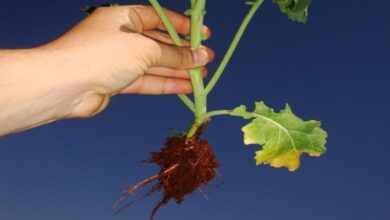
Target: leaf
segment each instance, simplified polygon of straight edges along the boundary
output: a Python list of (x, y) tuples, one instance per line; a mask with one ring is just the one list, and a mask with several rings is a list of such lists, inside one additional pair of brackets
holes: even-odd
[(314, 120), (304, 121), (296, 116), (291, 110), (290, 106), (288, 105), (278, 113), (264, 104), (264, 102), (257, 102), (254, 112), (248, 112), (245, 106), (239, 106), (232, 111), (230, 115), (240, 116), (247, 119), (252, 119), (251, 122), (242, 128), (244, 135), (244, 143), (248, 145), (251, 144), (258, 144), (264, 147), (256, 153), (255, 159), (257, 165), (268, 164), (274, 167), (287, 167), (290, 171), (294, 171), (298, 169), (300, 165), (300, 157), (304, 152), (312, 156), (319, 156), (326, 152), (325, 145), (327, 134), (324, 130), (320, 128), (320, 122)]
[(92, 6), (85, 6), (82, 10), (86, 12), (87, 12), (88, 15), (92, 14), (97, 8), (98, 7)]
[(166, 129), (169, 133), (169, 137), (175, 137), (180, 138), (185, 137), (187, 133), (176, 129), (175, 128), (167, 127), (166, 128)]
[(306, 23), (307, 22), (308, 14), (308, 9), (311, 3), (311, 0), (273, 0), (274, 3), (278, 4), (281, 11), (282, 12), (286, 14), (291, 20), (299, 22)]

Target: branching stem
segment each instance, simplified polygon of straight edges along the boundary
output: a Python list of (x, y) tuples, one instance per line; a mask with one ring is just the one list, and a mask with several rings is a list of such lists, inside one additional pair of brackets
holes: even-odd
[[(207, 86), (205, 88), (202, 76), (202, 68), (200, 67), (189, 70), (194, 96), (194, 102), (184, 95), (179, 95), (179, 97), (184, 103), (188, 107), (194, 112), (195, 119), (187, 134), (187, 138), (191, 139), (196, 135), (197, 131), (206, 121), (210, 117), (223, 114), (230, 114), (229, 111), (221, 110), (217, 111), (207, 112), (207, 96), (214, 87), (221, 76), (232, 56), (242, 36), (251, 20), (256, 12), (262, 4), (264, 0), (255, 0), (250, 2), (251, 8), (247, 15), (244, 19), (239, 28), (223, 59)], [(205, 13), (206, 0), (191, 0), (191, 8), (189, 12), (191, 17), (191, 23), (190, 44), (191, 48), (199, 48), (202, 43), (202, 34), (203, 20)], [(184, 46), (178, 34), (167, 16), (157, 0), (149, 0), (152, 5), (160, 17), (173, 41), (178, 46)]]

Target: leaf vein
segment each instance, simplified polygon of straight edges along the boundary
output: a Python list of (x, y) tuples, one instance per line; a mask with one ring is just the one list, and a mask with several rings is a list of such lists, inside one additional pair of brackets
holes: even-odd
[(279, 128), (279, 132), (281, 130), (286, 134), (290, 141), (294, 150), (295, 151), (297, 152), (298, 151), (294, 141), (288, 130), (279, 123), (269, 118), (262, 115), (255, 113), (251, 113), (255, 116), (263, 119), (273, 124)]

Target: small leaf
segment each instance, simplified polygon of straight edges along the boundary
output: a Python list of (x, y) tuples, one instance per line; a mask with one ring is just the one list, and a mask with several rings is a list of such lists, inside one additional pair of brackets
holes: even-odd
[(88, 13), (86, 14), (92, 14), (93, 12), (94, 11), (95, 11), (97, 7), (93, 6), (85, 6), (82, 10), (86, 12)]
[(311, 0), (273, 0), (274, 3), (278, 4), (281, 11), (282, 12), (286, 14), (291, 20), (299, 22), (306, 23), (307, 22), (308, 14), (308, 9), (311, 3)]
[(184, 15), (189, 16), (191, 16), (192, 12), (192, 9), (187, 9), (186, 11), (185, 9)]
[(326, 152), (325, 145), (327, 134), (324, 130), (320, 128), (320, 122), (312, 120), (304, 121), (296, 116), (291, 110), (290, 106), (288, 105), (278, 113), (264, 104), (264, 102), (257, 102), (254, 112), (247, 112), (245, 106), (240, 106), (232, 111), (232, 115), (241, 116), (245, 118), (253, 118), (252, 122), (243, 127), (244, 139), (244, 144), (258, 144), (263, 146), (262, 150), (257, 151), (255, 158), (257, 165), (268, 164), (274, 167), (287, 167), (290, 171), (294, 171), (298, 169), (300, 165), (300, 157), (304, 152), (312, 156), (319, 156)]
[(180, 138), (185, 137), (187, 133), (176, 129), (175, 128), (167, 127), (166, 128), (166, 129), (169, 133), (169, 137), (175, 137)]

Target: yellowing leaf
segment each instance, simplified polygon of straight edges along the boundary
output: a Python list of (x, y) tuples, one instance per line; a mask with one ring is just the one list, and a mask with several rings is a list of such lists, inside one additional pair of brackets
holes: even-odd
[(285, 166), (291, 171), (294, 171), (298, 169), (300, 165), (300, 159), (301, 153), (297, 152), (290, 152), (280, 155), (277, 157), (269, 157), (266, 151), (262, 150), (263, 151), (257, 151), (256, 154), (255, 158), (256, 162), (256, 165), (259, 165), (263, 163), (267, 164), (268, 163), (272, 166), (278, 168)]
[(257, 102), (254, 112), (247, 112), (245, 106), (238, 107), (232, 111), (232, 115), (240, 116), (246, 118), (252, 118), (251, 122), (242, 128), (244, 135), (244, 144), (258, 144), (263, 146), (262, 150), (257, 151), (255, 158), (257, 165), (268, 164), (274, 167), (287, 167), (290, 171), (294, 171), (298, 169), (300, 165), (300, 157), (304, 152), (312, 156), (319, 156), (326, 151), (325, 145), (327, 134), (324, 130), (320, 128), (320, 122), (312, 120), (304, 121), (296, 116), (291, 110), (290, 106), (288, 105), (278, 113), (264, 104), (264, 102)]

